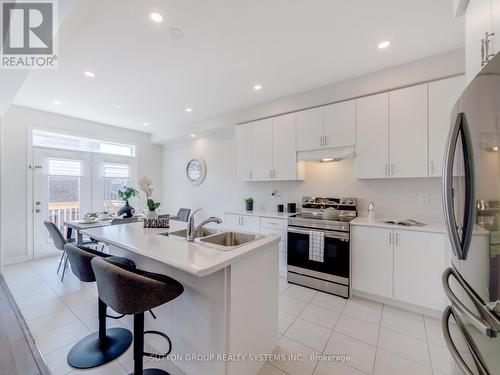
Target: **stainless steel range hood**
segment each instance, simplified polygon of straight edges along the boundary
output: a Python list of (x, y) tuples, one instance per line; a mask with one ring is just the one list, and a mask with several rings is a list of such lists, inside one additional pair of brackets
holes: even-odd
[(355, 150), (354, 146), (349, 146), (345, 147), (338, 147), (329, 149), (325, 149), (308, 151), (301, 151), (297, 152), (297, 157), (298, 161), (308, 161), (335, 160), (350, 159), (354, 158), (355, 154)]

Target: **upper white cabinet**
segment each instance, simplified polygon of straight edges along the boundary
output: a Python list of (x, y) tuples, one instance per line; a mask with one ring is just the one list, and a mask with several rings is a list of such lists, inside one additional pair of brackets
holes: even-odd
[(236, 136), (236, 158), (238, 180), (245, 181), (251, 180), (252, 166), (252, 139), (253, 137), (252, 124), (246, 124), (237, 126), (235, 132)]
[(323, 133), (324, 135), (323, 146), (327, 148), (350, 146), (354, 146), (356, 142), (355, 115), (355, 100), (351, 100), (330, 105), (324, 107), (323, 118)]
[(251, 180), (262, 180), (271, 179), (273, 174), (273, 119), (265, 119), (259, 121), (253, 122), (252, 149), (252, 169)]
[(484, 63), (484, 61), (487, 57), (482, 53), (487, 51), (483, 48), (483, 41), (485, 38), (485, 34), (496, 34), (489, 37), (490, 43), (488, 53), (493, 54), (500, 50), (500, 35), (498, 34), (500, 26), (500, 9), (499, 0), (471, 0), (467, 8), (465, 19), (466, 31), (465, 35), (466, 53), (466, 70), (467, 82), (471, 81), (479, 71)]
[(296, 115), (293, 113), (285, 115), (257, 121), (236, 127), (236, 137), (237, 175), (240, 180), (247, 181), (290, 180), (304, 180), (304, 167), (302, 162), (297, 162), (296, 149)]
[(382, 178), (389, 177), (388, 172), (389, 156), (388, 93), (383, 93), (358, 99), (356, 105), (356, 117), (357, 139), (355, 165), (356, 171), (357, 178)]
[(355, 100), (350, 100), (321, 107), (313, 108), (308, 110), (297, 112), (297, 151), (305, 151), (348, 146), (352, 146), (356, 144), (355, 121)]
[(391, 177), (427, 177), (427, 155), (428, 151), (427, 147), (427, 85), (423, 84), (389, 92), (389, 137), (390, 141), (389, 156), (389, 162), (390, 164), (389, 173)]
[(323, 147), (323, 108), (321, 107), (320, 107), (302, 111), (296, 113), (297, 117), (297, 151), (306, 151), (319, 149)]
[(293, 180), (298, 179), (298, 169), (296, 151), (296, 114), (292, 113), (273, 118), (272, 133), (272, 141), (273, 179), (280, 180)]
[(441, 177), (443, 164), (442, 166), (446, 143), (451, 123), (450, 114), (455, 103), (463, 91), (465, 86), (465, 78), (463, 75), (447, 79), (431, 82), (428, 85), (429, 138), (429, 176), (434, 177)]

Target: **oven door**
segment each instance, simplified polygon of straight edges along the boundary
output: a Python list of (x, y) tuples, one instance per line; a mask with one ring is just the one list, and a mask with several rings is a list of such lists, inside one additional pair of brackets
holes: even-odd
[(309, 230), (304, 228), (288, 226), (288, 262), (289, 270), (295, 272), (301, 273), (297, 268), (313, 271), (313, 273), (308, 272), (308, 275), (315, 276), (322, 279), (324, 273), (326, 279), (348, 285), (350, 265), (349, 244), (349, 233), (332, 231), (320, 230), (325, 234), (324, 261), (322, 262), (314, 261), (309, 259)]

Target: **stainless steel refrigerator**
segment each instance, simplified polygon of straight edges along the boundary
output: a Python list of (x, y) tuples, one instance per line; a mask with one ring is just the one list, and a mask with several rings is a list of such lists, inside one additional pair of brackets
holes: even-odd
[(443, 205), (451, 251), (450, 267), (443, 274), (443, 286), (450, 303), (443, 313), (442, 326), (447, 346), (456, 364), (456, 373), (473, 374), (500, 374), (500, 150), (500, 54), (492, 59), (466, 88), (456, 103), (451, 114), (451, 125), (444, 159), (443, 182)]

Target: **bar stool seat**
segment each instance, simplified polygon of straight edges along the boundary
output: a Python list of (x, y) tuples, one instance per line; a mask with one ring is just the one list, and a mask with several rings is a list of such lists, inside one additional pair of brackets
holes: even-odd
[[(117, 358), (127, 350), (133, 341), (132, 333), (128, 329), (122, 328), (106, 328), (106, 317), (117, 319), (123, 317), (123, 315), (115, 317), (107, 315), (107, 306), (103, 301), (99, 299), (98, 304), (99, 328), (98, 332), (88, 335), (72, 347), (67, 356), (67, 361), (70, 366), (80, 369), (87, 369), (96, 367), (107, 363)], [(113, 256), (88, 248), (71, 244), (65, 244), (65, 251), (70, 262), (72, 271), (79, 280), (85, 282), (94, 282), (96, 279), (91, 264), (91, 260), (95, 258), (106, 258), (110, 262), (126, 269), (135, 269), (135, 263), (131, 260), (126, 258)]]
[[(181, 283), (170, 277), (137, 269), (127, 269), (113, 262), (108, 258), (95, 258), (91, 262), (97, 283), (99, 298), (119, 314), (134, 314), (134, 375), (168, 375), (168, 373), (160, 369), (143, 369), (143, 356), (158, 358), (164, 358), (170, 354), (172, 347), (171, 341), (164, 333), (156, 331), (144, 331), (144, 312), (175, 299), (183, 293), (184, 289)], [(156, 354), (144, 352), (144, 335), (150, 333), (160, 335), (166, 339), (169, 345), (168, 351), (164, 354)]]

